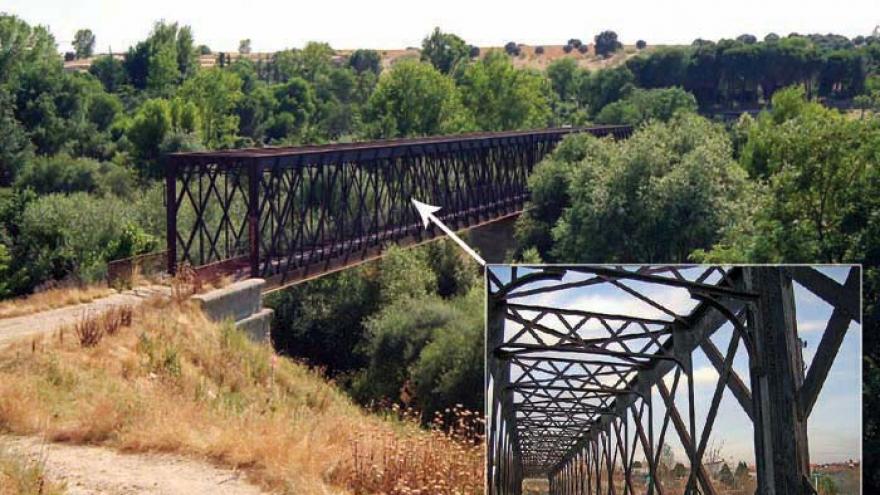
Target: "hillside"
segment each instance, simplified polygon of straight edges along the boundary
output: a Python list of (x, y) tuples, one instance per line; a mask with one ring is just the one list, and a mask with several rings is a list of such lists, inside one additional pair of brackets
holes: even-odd
[[(633, 45), (626, 45), (612, 57), (605, 59), (595, 55), (594, 47), (591, 43), (587, 52), (583, 54), (575, 50), (565, 54), (564, 45), (541, 45), (545, 51), (542, 55), (534, 52), (538, 45), (520, 45), (521, 51), (520, 55), (513, 57), (514, 65), (519, 68), (524, 67), (543, 70), (554, 60), (567, 57), (575, 59), (579, 66), (593, 70), (617, 66), (639, 53), (648, 53), (657, 48), (650, 46), (640, 51)], [(421, 51), (417, 48), (411, 47), (404, 49), (382, 49), (376, 50), (381, 54), (383, 67), (387, 69), (400, 59), (411, 58), (418, 58)], [(99, 54), (95, 57), (64, 62), (65, 70), (74, 71), (87, 71), (94, 59), (103, 54)], [(256, 52), (245, 55), (234, 52), (224, 52), (231, 60), (235, 60), (243, 56), (255, 62), (259, 60), (271, 60), (273, 52)], [(217, 65), (219, 53), (199, 56), (199, 65), (203, 68), (209, 68)], [(355, 49), (341, 49), (336, 51), (336, 58), (340, 61), (352, 53)], [(503, 50), (503, 47), (494, 46), (480, 47), (481, 57), (493, 50)], [(113, 57), (121, 60), (125, 55), (122, 53), (114, 53)]]
[[(419, 429), (404, 413), (378, 417), (355, 406), (339, 389), (308, 368), (274, 354), (268, 345), (256, 345), (230, 325), (215, 325), (188, 304), (151, 301), (136, 311), (132, 323), (91, 347), (82, 347), (73, 331), (62, 331), (45, 340), (22, 343), (0, 351), (0, 434), (43, 436), (49, 441), (101, 446), (125, 452), (169, 453), (207, 460), (218, 466), (242, 471), (251, 482), (270, 492), (297, 493), (388, 493), (406, 487), (415, 489), (440, 483), (459, 493), (478, 493), (482, 486), (482, 446), (456, 440), (436, 430)], [(413, 469), (413, 460), (436, 469)]]

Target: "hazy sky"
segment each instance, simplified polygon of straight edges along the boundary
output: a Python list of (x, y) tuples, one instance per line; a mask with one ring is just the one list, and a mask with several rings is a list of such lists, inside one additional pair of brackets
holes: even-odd
[(629, 0), (625, 2), (568, 1), (454, 0), (422, 2), (409, 0), (313, 1), (221, 0), (203, 1), (159, 0), (3, 0), (0, 10), (18, 15), (31, 23), (48, 25), (64, 52), (78, 27), (89, 27), (97, 36), (97, 51), (122, 51), (147, 35), (154, 20), (164, 19), (192, 25), (198, 42), (206, 44), (215, 50), (235, 51), (241, 38), (251, 38), (254, 51), (269, 51), (299, 46), (311, 40), (328, 42), (336, 48), (399, 48), (419, 45), (422, 38), (435, 26), (457, 33), (470, 43), (482, 46), (501, 45), (509, 41), (531, 44), (561, 44), (573, 36), (587, 40), (603, 29), (614, 29), (624, 42), (631, 43), (644, 38), (649, 44), (688, 43), (698, 37), (710, 39), (735, 36), (747, 32), (762, 37), (769, 32), (785, 33), (833, 32), (850, 36), (869, 34), (880, 21), (880, 0), (848, 0), (830, 3), (825, 0), (746, 0), (714, 2), (703, 0)]

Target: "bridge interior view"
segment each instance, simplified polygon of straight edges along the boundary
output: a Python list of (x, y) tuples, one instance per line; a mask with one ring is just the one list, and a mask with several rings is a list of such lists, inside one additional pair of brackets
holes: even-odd
[[(813, 494), (807, 423), (846, 335), (860, 324), (861, 267), (673, 266), (489, 266), (487, 304), (487, 494), (522, 494), (523, 479), (548, 479), (550, 494), (735, 493), (706, 466), (722, 399), (749, 427), (730, 433), (754, 448), (754, 493)], [(805, 310), (794, 289), (828, 306), (827, 324), (810, 360), (804, 359), (804, 342), (798, 332), (797, 313)], [(684, 473), (673, 475), (663, 456), (672, 444), (683, 454)], [(714, 377), (706, 388), (695, 394), (695, 364), (699, 358)], [(860, 384), (854, 379), (853, 394), (859, 394)]]
[(567, 134), (584, 132), (599, 136), (628, 137), (633, 129), (627, 126), (581, 127), (392, 140), (316, 146), (180, 153), (169, 156), (166, 180), (168, 270), (172, 273), (182, 263), (206, 272), (216, 271), (266, 279), (270, 287), (280, 287), (377, 257), (390, 244), (406, 245), (434, 238), (433, 228), (425, 232), (411, 199), (442, 207), (439, 216), (453, 230), (468, 229), (519, 214), (528, 198), (527, 179), (533, 168)]

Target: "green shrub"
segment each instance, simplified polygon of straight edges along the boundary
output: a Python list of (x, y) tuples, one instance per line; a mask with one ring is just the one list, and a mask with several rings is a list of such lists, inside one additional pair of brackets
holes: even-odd
[(27, 204), (21, 217), (20, 236), (17, 243), (21, 254), (26, 253), (27, 261), (20, 265), (33, 285), (48, 279), (60, 279), (71, 276), (84, 281), (96, 281), (105, 275), (107, 261), (152, 251), (159, 246), (156, 238), (146, 233), (137, 225), (135, 208), (132, 203), (112, 196), (100, 197), (79, 192), (68, 195), (52, 194), (40, 197)]
[(100, 162), (87, 158), (75, 158), (65, 153), (52, 156), (40, 156), (27, 161), (14, 185), (19, 189), (30, 189), (39, 194), (85, 192), (102, 194), (111, 193), (120, 196), (127, 196), (132, 192), (134, 184), (134, 173), (126, 167), (110, 162)]
[(684, 115), (673, 119), (667, 124), (656, 122), (646, 126), (627, 140), (618, 142), (583, 136), (573, 137), (549, 160), (539, 165), (531, 180), (534, 206), (524, 215), (519, 227), (520, 251), (536, 246), (544, 259), (574, 262), (683, 262), (695, 249), (709, 247), (716, 241), (731, 218), (747, 213), (746, 206), (754, 203), (745, 171), (733, 160), (729, 139), (722, 129), (695, 115)]
[(367, 360), (367, 367), (357, 375), (352, 385), (354, 398), (365, 404), (388, 401), (407, 404), (421, 411), (425, 420), (430, 420), (435, 412), (460, 404), (471, 410), (480, 410), (482, 406), (483, 362), (483, 313), (482, 287), (475, 287), (468, 295), (445, 301), (435, 296), (399, 299), (393, 302), (367, 321), (368, 334), (362, 350)]
[(683, 112), (694, 113), (697, 109), (697, 103), (693, 95), (680, 88), (665, 88), (661, 89), (635, 89), (623, 99), (609, 104), (602, 108), (596, 117), (598, 123), (611, 124), (637, 125), (653, 119), (667, 121), (678, 113)]

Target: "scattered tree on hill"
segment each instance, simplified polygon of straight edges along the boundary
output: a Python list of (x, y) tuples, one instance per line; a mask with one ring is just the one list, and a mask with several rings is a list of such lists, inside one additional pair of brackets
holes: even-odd
[(605, 58), (607, 58), (615, 52), (622, 48), (622, 44), (618, 40), (616, 32), (608, 30), (602, 32), (595, 36), (594, 42), (596, 54)]
[(781, 39), (780, 38), (778, 34), (772, 32), (767, 34), (764, 38), (764, 42), (769, 43), (777, 42)]
[(736, 40), (744, 44), (751, 45), (751, 44), (755, 44), (757, 41), (757, 37), (751, 34), (742, 34), (736, 38)]
[(247, 38), (249, 39), (244, 39), (240, 40), (238, 49), (238, 53), (244, 55), (251, 53), (251, 39)]
[(513, 41), (509, 41), (511, 42), (506, 43), (504, 48), (506, 53), (511, 56), (517, 56), (521, 54), (521, 49), (519, 45)]
[(563, 48), (564, 53), (568, 54), (569, 52), (570, 54), (573, 49), (573, 47), (572, 46), (567, 44)]
[(579, 53), (584, 54), (588, 53), (589, 49), (590, 48), (586, 45), (581, 44), (577, 49)]
[(581, 40), (576, 38), (573, 38), (568, 40), (567, 45), (577, 49), (578, 48), (583, 45), (583, 44)]
[(80, 29), (75, 34), (72, 44), (75, 54), (75, 58), (79, 59), (88, 58), (93, 55), (96, 41), (95, 36), (90, 29)]
[(638, 40), (636, 43), (636, 47), (638, 50), (642, 50), (646, 48), (648, 46), (647, 45), (646, 41), (642, 40)]
[(536, 46), (534, 50), (534, 53), (538, 55), (542, 55), (543, 54), (545, 50), (543, 46)]
[(381, 71), (381, 56), (376, 50), (364, 49), (356, 49), (351, 55), (348, 62), (350, 67), (352, 67), (356, 72), (361, 73), (366, 71), (370, 71), (378, 75)]
[(463, 39), (451, 33), (443, 33), (438, 27), (428, 36), (422, 40), (421, 60), (430, 62), (436, 69), (445, 74), (451, 74), (460, 62), (467, 60), (470, 56), (470, 49)]

